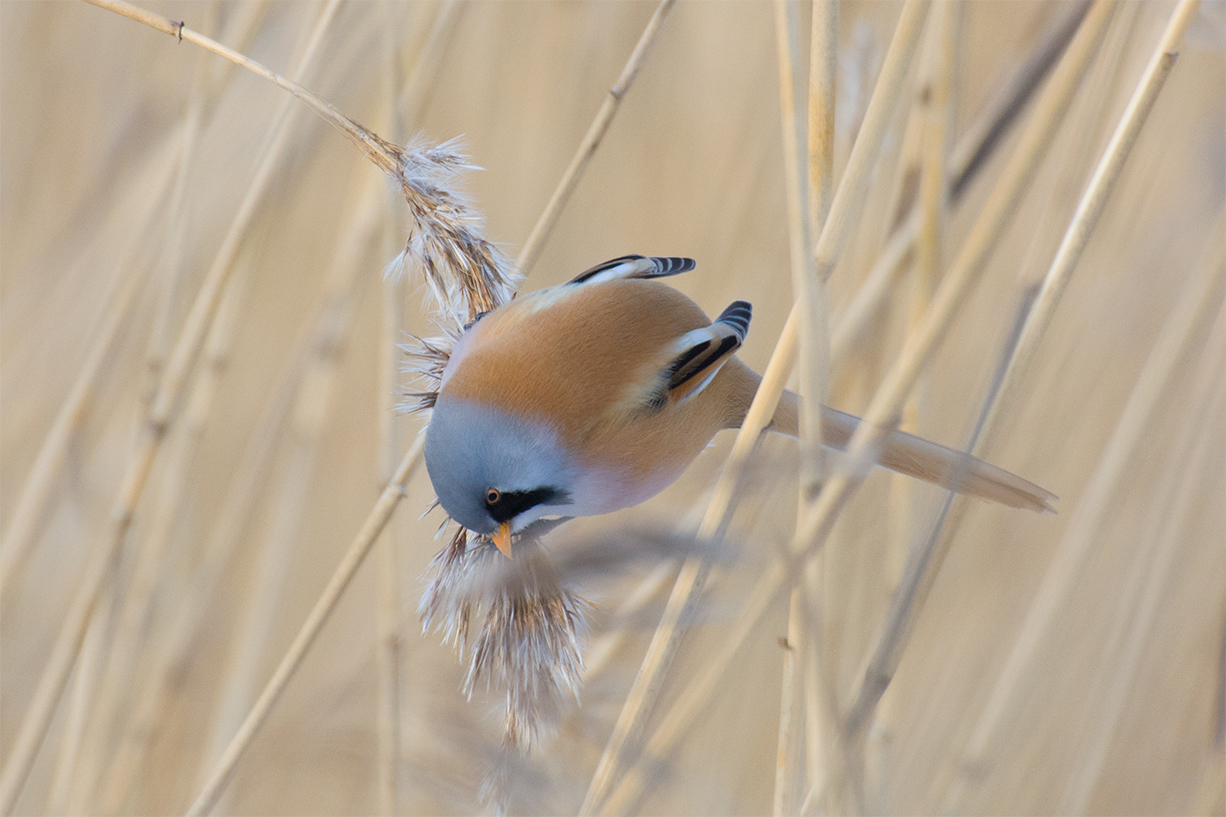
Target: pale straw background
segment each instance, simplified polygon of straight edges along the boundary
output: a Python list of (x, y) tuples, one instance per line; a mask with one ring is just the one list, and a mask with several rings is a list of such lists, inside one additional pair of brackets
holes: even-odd
[[(85, 3), (3, 1), (0, 15), (0, 527), (8, 548), (17, 504), (55, 420), (98, 346), (108, 342), (29, 531), (29, 557), (11, 563), (0, 602), (0, 754), (8, 755), (90, 555), (99, 549), (154, 380), (247, 189), (276, 110), (289, 104), (288, 140), (243, 239), (218, 325), (140, 499), (124, 549), (17, 806), (17, 813), (175, 813), (187, 807), (379, 494), (390, 433), (397, 461), (422, 421), (391, 414), (390, 349), (403, 337), (385, 330), (383, 268), (404, 242), (403, 204), (353, 146), (282, 90), (197, 48)], [(1187, 288), (1220, 279), (1226, 175), (1226, 23), (1219, 0), (1204, 3), (988, 458), (1059, 494), (1056, 516), (970, 504), (867, 741), (856, 809), (885, 813), (1223, 813), (1222, 690), (1226, 574), (1226, 439), (1220, 282), (1108, 492), (1103, 518), (1021, 677), (1005, 664), (1168, 317)], [(670, 281), (713, 315), (737, 297), (755, 305), (744, 360), (762, 370), (792, 303), (774, 12), (771, 2), (678, 2), (525, 286), (551, 286), (604, 259), (628, 253), (694, 256), (698, 270)], [(393, 140), (463, 137), (477, 171), (464, 182), (493, 239), (515, 257), (655, 8), (650, 2), (341, 3), (302, 82), (356, 121)], [(374, 552), (239, 766), (220, 808), (234, 814), (470, 813), (499, 731), (492, 698), (463, 699), (456, 655), (421, 629), (415, 611), (442, 516), (419, 518), (433, 494), (422, 472), (396, 513), (393, 549)], [(1083, 188), (1174, 6), (1167, 2), (1121, 3), (1062, 129), (934, 362), (917, 431), (949, 445), (965, 445), (1027, 284), (1044, 274)], [(772, 810), (786, 604), (778, 604), (751, 638), (678, 751), (655, 761), (642, 813), (761, 814)], [(902, 512), (889, 476), (876, 473), (845, 512), (826, 549), (825, 633), (841, 706), (850, 704), (910, 541), (926, 534), (943, 496), (917, 486)], [(597, 636), (611, 626), (626, 636), (553, 739), (519, 773), (513, 812), (576, 812), (663, 603), (664, 590), (628, 623), (608, 615), (656, 567), (639, 562), (591, 586)], [(649, 733), (724, 640), (755, 577), (791, 533), (795, 511), (794, 445), (770, 439), (731, 533), (738, 556), (722, 567), (648, 723)], [(966, 2), (956, 82), (955, 138), (1031, 51), (1059, 4)], [(147, 4), (289, 76), (324, 7), (317, 2)], [(843, 166), (902, 4), (845, 2), (840, 11), (835, 165)], [(900, 109), (830, 291), (836, 315), (867, 273), (888, 229), (906, 113)], [(831, 404), (861, 413), (907, 334), (908, 287), (898, 283), (867, 337), (835, 374)], [(564, 527), (559, 538), (681, 521), (709, 487), (732, 438), (728, 432), (672, 487), (642, 507)], [(944, 259), (953, 259), (1016, 139), (1016, 125), (948, 220)], [(968, 766), (968, 745), (994, 687), (1017, 682), (987, 751)], [(380, 703), (379, 633), (391, 623), (400, 637), (392, 721)], [(302, 351), (324, 299), (341, 292), (332, 341)], [(207, 552), (222, 538), (234, 546), (212, 593), (196, 593)], [(430, 333), (417, 278), (399, 296), (407, 332)], [(393, 106), (426, 42), (415, 103)], [(270, 453), (244, 490), (244, 467), (265, 439)], [(125, 744), (140, 762), (123, 770)]]

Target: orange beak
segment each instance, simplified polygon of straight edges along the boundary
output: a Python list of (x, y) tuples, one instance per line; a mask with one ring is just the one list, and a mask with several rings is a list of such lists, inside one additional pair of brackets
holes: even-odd
[(491, 537), (495, 545), (502, 554), (508, 558), (512, 557), (511, 546), (511, 525), (509, 521), (500, 523), (497, 530)]

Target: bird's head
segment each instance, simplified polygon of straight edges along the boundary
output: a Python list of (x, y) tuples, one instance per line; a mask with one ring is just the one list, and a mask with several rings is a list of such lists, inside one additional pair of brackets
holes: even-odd
[(441, 506), (453, 519), (473, 532), (490, 536), (505, 555), (511, 555), (510, 537), (543, 516), (563, 513), (570, 502), (575, 469), (553, 430), (546, 425), (534, 423), (474, 401), (442, 396), (435, 406), (426, 433), (424, 453), (427, 470)]

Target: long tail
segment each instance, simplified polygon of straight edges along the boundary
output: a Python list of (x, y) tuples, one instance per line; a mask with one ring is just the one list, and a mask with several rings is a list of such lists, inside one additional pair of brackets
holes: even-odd
[[(894, 430), (885, 439), (876, 463), (885, 468), (935, 484), (943, 488), (1015, 507), (1038, 511), (1055, 512), (1050, 502), (1057, 498), (1054, 494), (1012, 473), (965, 453), (905, 432)], [(822, 412), (823, 445), (842, 451), (846, 447), (861, 419), (823, 405)], [(794, 437), (798, 436), (798, 396), (786, 390), (768, 430)]]

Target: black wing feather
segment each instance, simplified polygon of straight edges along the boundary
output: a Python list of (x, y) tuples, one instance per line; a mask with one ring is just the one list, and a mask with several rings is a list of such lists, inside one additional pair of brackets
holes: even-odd
[(752, 315), (752, 306), (746, 301), (735, 301), (727, 307), (711, 325), (689, 332), (677, 341), (677, 352), (664, 370), (664, 390), (649, 404), (654, 408), (661, 408), (669, 398), (683, 402), (699, 393), (745, 339)]
[(624, 278), (639, 278), (648, 279), (673, 276), (694, 269), (696, 265), (695, 259), (680, 257), (647, 257), (639, 255), (628, 255), (606, 261), (585, 271), (570, 281), (571, 284), (582, 284)]

